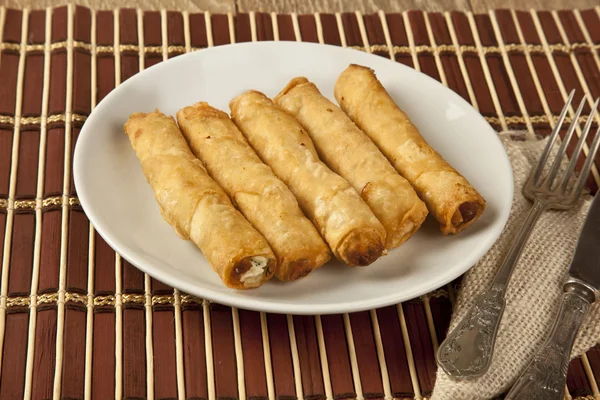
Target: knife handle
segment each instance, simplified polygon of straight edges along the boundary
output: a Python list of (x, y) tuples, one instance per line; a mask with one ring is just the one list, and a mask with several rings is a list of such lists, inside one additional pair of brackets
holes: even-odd
[(576, 282), (570, 282), (565, 285), (565, 291), (558, 314), (550, 334), (546, 341), (538, 351), (524, 372), (518, 379), (504, 400), (564, 400), (564, 390), (566, 382), (567, 371), (573, 344), (578, 331), (587, 312), (595, 298), (594, 292), (584, 285)]

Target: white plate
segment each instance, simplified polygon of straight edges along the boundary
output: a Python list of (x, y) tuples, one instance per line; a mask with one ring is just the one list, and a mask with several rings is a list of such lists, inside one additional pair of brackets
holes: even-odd
[[(92, 112), (79, 135), (74, 157), (74, 178), (81, 205), (101, 236), (128, 261), (150, 275), (185, 292), (224, 304), (243, 308), (277, 313), (320, 314), (350, 312), (385, 306), (416, 297), (444, 285), (468, 270), (494, 243), (507, 221), (513, 196), (512, 171), (503, 147), (496, 134), (480, 114), (459, 96), (428, 76), (390, 60), (355, 50), (325, 45), (290, 42), (257, 42), (216, 47), (180, 56), (139, 73), (111, 92)], [(333, 87), (337, 77), (351, 62), (371, 67), (402, 109), (406, 111), (428, 141), (479, 190), (488, 202), (487, 210), (475, 224), (458, 236), (443, 237), (432, 218), (404, 245), (365, 268), (350, 268), (333, 261), (299, 281), (288, 283), (272, 280), (260, 288), (248, 291), (236, 291), (226, 288), (195, 245), (178, 238), (171, 227), (160, 216), (158, 206), (122, 127), (130, 114), (137, 111), (148, 112), (156, 108), (173, 116), (178, 109), (202, 100), (227, 112), (230, 99), (248, 89), (263, 91), (267, 96), (274, 96), (291, 78), (301, 75), (316, 83), (322, 92), (334, 101)]]

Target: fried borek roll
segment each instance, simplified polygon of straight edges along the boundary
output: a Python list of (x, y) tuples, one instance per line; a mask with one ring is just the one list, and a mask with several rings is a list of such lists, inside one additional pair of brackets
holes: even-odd
[(156, 110), (151, 113), (133, 113), (125, 124), (124, 129), (139, 160), (144, 174), (154, 193), (163, 217), (183, 239), (191, 239), (200, 249), (227, 287), (239, 289), (246, 289), (258, 287), (271, 278), (276, 268), (276, 258), (266, 240), (243, 216), (232, 204), (224, 191), (208, 174), (200, 162), (192, 153), (173, 118), (165, 115)]
[(415, 125), (411, 123), (408, 117), (396, 104), (370, 68), (353, 64), (340, 74), (335, 85), (334, 94), (342, 109), (375, 143), (394, 166), (413, 186), (431, 213), (439, 223), (443, 234), (451, 234), (460, 232), (475, 222), (485, 210), (486, 202), (474, 187), (438, 153), (426, 142)]
[(261, 158), (290, 189), (297, 199), (301, 208), (312, 221), (326, 241), (337, 258), (347, 264), (353, 266), (367, 266), (380, 257), (384, 250), (386, 233), (384, 228), (364, 201), (346, 180), (333, 172), (320, 160), (309, 136), (295, 118), (276, 105), (262, 93), (255, 91), (249, 91), (237, 97), (230, 102), (231, 116), (249, 142)]
[(208, 103), (203, 102), (181, 109), (177, 114), (177, 120), (183, 134), (193, 152), (202, 162), (211, 176), (227, 193), (237, 207), (251, 224), (266, 238), (277, 258), (278, 264), (275, 274), (278, 279), (286, 281), (301, 278), (322, 265), (330, 259), (330, 250), (314, 226), (303, 214), (294, 195), (284, 183), (276, 177), (270, 167), (264, 164), (226, 113), (211, 107)]
[(386, 245), (388, 249), (395, 248), (410, 238), (419, 228), (428, 214), (427, 209), (409, 182), (400, 175), (366, 134), (360, 130), (340, 108), (323, 96), (315, 85), (302, 76), (293, 80), (273, 99), (278, 105), (293, 115), (302, 125), (311, 138), (321, 159), (334, 171), (346, 179), (362, 197), (386, 229), (387, 234)]

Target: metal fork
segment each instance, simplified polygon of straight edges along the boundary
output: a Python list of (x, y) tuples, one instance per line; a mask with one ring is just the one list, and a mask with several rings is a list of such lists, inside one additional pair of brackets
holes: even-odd
[(596, 100), (587, 120), (566, 170), (561, 179), (556, 179), (569, 143), (578, 125), (578, 121), (585, 104), (585, 97), (581, 102), (553, 161), (546, 177), (542, 179), (551, 151), (557, 140), (574, 95), (574, 89), (570, 94), (543, 152), (537, 166), (531, 173), (523, 189), (523, 193), (533, 204), (528, 216), (513, 243), (500, 269), (497, 273), (489, 290), (478, 297), (473, 307), (441, 344), (437, 353), (437, 362), (451, 378), (457, 380), (465, 380), (480, 377), (489, 369), (499, 325), (505, 306), (505, 293), (513, 271), (532, 230), (543, 211), (549, 209), (566, 210), (574, 206), (582, 192), (600, 144), (600, 128), (596, 133), (593, 143), (590, 147), (586, 161), (579, 176), (571, 187), (570, 183), (575, 170), (576, 164), (590, 130), (593, 118), (600, 99)]

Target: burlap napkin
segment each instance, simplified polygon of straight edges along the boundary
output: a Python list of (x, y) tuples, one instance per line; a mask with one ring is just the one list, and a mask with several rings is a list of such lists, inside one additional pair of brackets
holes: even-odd
[[(574, 208), (568, 211), (547, 211), (543, 213), (532, 234), (511, 279), (506, 298), (507, 304), (501, 323), (491, 366), (486, 375), (474, 381), (466, 382), (451, 381), (442, 369), (438, 368), (436, 381), (431, 400), (493, 399), (508, 391), (529, 362), (549, 332), (558, 309), (564, 281), (590, 202), (590, 196), (584, 195)], [(522, 194), (521, 190), (530, 172), (536, 165), (547, 139), (540, 140), (528, 133), (504, 132), (500, 134), (513, 168), (515, 184), (515, 192), (511, 214), (504, 231), (497, 242), (477, 264), (465, 274), (459, 290), (449, 329), (454, 328), (472, 305), (477, 295), (488, 289), (490, 283), (531, 207), (531, 203)], [(589, 312), (579, 333), (571, 357), (578, 356), (600, 341), (600, 304), (595, 304)]]

